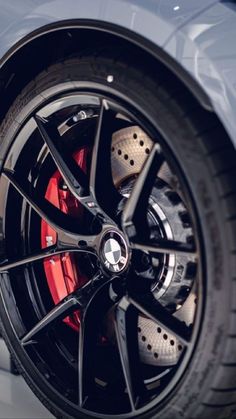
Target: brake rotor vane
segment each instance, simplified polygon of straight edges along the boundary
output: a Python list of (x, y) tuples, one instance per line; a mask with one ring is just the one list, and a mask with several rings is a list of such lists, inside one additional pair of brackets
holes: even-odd
[[(196, 277), (196, 262), (193, 255), (176, 255), (161, 255), (159, 259), (150, 258), (148, 268), (150, 273), (150, 265), (154, 279), (152, 287), (153, 296), (175, 316), (179, 318), (189, 326), (193, 323), (195, 310), (195, 294), (193, 288), (193, 284)], [(183, 242), (190, 241), (193, 235), (191, 224), (186, 208), (177, 188), (174, 177), (167, 164), (163, 163), (156, 182), (150, 196), (149, 211), (150, 224), (158, 230), (158, 234), (169, 239)], [(130, 194), (136, 176), (141, 170), (153, 146), (153, 142), (139, 126), (132, 126), (115, 132), (112, 137), (111, 164), (114, 183), (120, 190), (124, 197)], [(140, 315), (138, 323), (138, 333), (140, 356), (143, 363), (151, 365), (166, 367), (175, 365), (178, 361), (183, 349), (181, 343), (172, 335), (155, 322)], [(86, 278), (71, 255), (64, 255), (44, 262), (44, 268), (50, 290), (55, 304), (67, 295), (86, 282)], [(68, 190), (63, 190), (63, 183), (58, 171), (49, 180), (46, 197), (49, 201), (66, 213), (81, 217), (81, 209), (78, 203)], [(125, 266), (127, 260), (125, 245), (116, 238), (110, 235), (104, 243), (104, 251), (102, 255), (109, 270), (113, 272), (118, 269), (122, 270)], [(42, 247), (48, 247), (56, 242), (56, 233), (42, 220), (41, 239)], [(87, 149), (81, 149), (74, 154), (74, 158), (79, 166), (86, 172)], [(65, 322), (76, 330), (79, 330), (79, 312), (72, 317), (65, 318)], [(118, 253), (118, 260), (116, 264), (113, 260)]]

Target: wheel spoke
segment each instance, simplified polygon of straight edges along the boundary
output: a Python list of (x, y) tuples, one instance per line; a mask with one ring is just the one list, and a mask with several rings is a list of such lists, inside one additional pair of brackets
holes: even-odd
[(79, 406), (82, 407), (86, 401), (89, 396), (91, 390), (93, 391), (95, 383), (94, 381), (95, 377), (95, 363), (96, 341), (97, 330), (95, 330), (96, 326), (96, 323), (92, 321), (89, 314), (84, 315), (80, 325), (79, 338), (79, 344), (78, 367), (78, 394)]
[(89, 301), (87, 305), (81, 313), (81, 318), (79, 338), (78, 365), (78, 389), (79, 387), (78, 397), (79, 405), (82, 407), (89, 398), (89, 396), (93, 395), (95, 390), (95, 381), (96, 359), (97, 347), (100, 328), (104, 319), (104, 316), (107, 312), (113, 303), (109, 297), (110, 280), (109, 280), (98, 288), (97, 291)]
[(29, 182), (17, 179), (14, 173), (8, 170), (4, 170), (3, 174), (10, 182), (19, 193), (37, 213), (40, 217), (46, 221), (56, 231), (67, 230), (73, 232), (75, 227), (75, 223), (73, 219), (62, 212), (43, 197), (39, 195)]
[(191, 332), (189, 327), (187, 327), (185, 323), (179, 320), (170, 313), (159, 303), (154, 297), (151, 293), (139, 295), (135, 294), (130, 295), (130, 302), (142, 313), (147, 317), (151, 319), (158, 324), (175, 336), (183, 345), (188, 346), (191, 338)]
[(101, 105), (100, 112), (98, 120), (93, 149), (91, 166), (90, 177), (90, 193), (96, 203), (105, 213), (112, 217), (114, 214), (119, 202), (122, 198), (115, 187), (112, 176), (111, 159), (111, 147), (112, 131), (110, 127), (111, 125), (111, 118), (114, 118), (114, 111), (110, 109), (107, 101), (102, 100)]
[(68, 315), (73, 313), (78, 308), (78, 300), (72, 296), (66, 299), (65, 299), (54, 308), (41, 320), (34, 326), (32, 330), (25, 335), (21, 340), (23, 346), (33, 343), (36, 336), (41, 332), (46, 332), (57, 321), (64, 319)]
[(145, 242), (137, 243), (130, 242), (130, 245), (132, 249), (140, 250), (144, 252), (147, 252), (155, 254), (161, 253), (168, 254), (177, 254), (196, 255), (196, 249), (193, 243), (182, 242), (160, 238), (154, 242), (146, 243)]
[(42, 319), (34, 326), (32, 330), (25, 335), (21, 341), (23, 345), (34, 343), (34, 338), (41, 332), (46, 332), (53, 326), (55, 322), (63, 319), (78, 309), (83, 311), (88, 306), (93, 295), (100, 286), (101, 288), (101, 283), (102, 277), (100, 273), (87, 282), (75, 292), (71, 294), (64, 299), (58, 304)]
[(12, 185), (36, 212), (40, 217), (44, 220), (57, 232), (58, 238), (58, 248), (64, 249), (63, 248), (71, 247), (79, 248), (79, 242), (83, 242), (85, 247), (89, 247), (93, 248), (96, 236), (92, 236), (81, 234), (81, 226), (76, 228), (77, 224), (73, 218), (67, 215), (62, 212), (43, 197), (39, 195), (28, 181), (18, 181), (12, 172), (8, 170), (4, 170), (3, 174)]
[(147, 214), (148, 203), (150, 194), (159, 170), (164, 161), (163, 153), (161, 153), (157, 144), (154, 144), (152, 150), (143, 167), (143, 168), (136, 181), (134, 187), (128, 200), (125, 206), (122, 217), (122, 223), (124, 230), (126, 230), (128, 236), (131, 238), (138, 235), (142, 237), (148, 233), (148, 229), (147, 220), (143, 214)]
[(139, 353), (138, 338), (137, 327), (138, 329), (138, 309), (128, 301), (127, 297), (123, 297), (117, 307), (116, 312), (115, 328), (118, 345), (124, 377), (132, 411), (136, 410), (139, 403), (146, 393), (146, 388), (141, 376), (141, 369)]
[(13, 260), (7, 260), (3, 262), (0, 263), (0, 273), (6, 272), (7, 271), (11, 269), (19, 267), (29, 263), (33, 263), (46, 258), (51, 258), (57, 255), (64, 253), (76, 252), (80, 252), (88, 254), (89, 253), (94, 256), (96, 255), (95, 253), (91, 251), (73, 247), (69, 248), (64, 247), (60, 249), (56, 246), (53, 245), (40, 251), (40, 252), (29, 254), (17, 259), (17, 258)]
[(81, 188), (84, 190), (88, 190), (88, 180), (86, 175), (80, 167), (76, 163), (73, 158), (64, 152), (62, 153), (60, 149), (60, 142), (61, 138), (57, 129), (50, 123), (46, 120), (42, 118), (35, 114), (35, 118), (34, 118), (42, 138), (47, 146), (54, 161), (57, 167), (69, 189), (73, 195), (77, 198), (79, 198), (81, 194)]

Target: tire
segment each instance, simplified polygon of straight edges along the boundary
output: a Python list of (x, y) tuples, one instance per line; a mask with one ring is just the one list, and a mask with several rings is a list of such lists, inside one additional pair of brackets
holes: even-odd
[[(20, 170), (24, 170), (22, 162), (17, 163), (17, 149), (11, 149), (16, 142), (20, 143), (23, 135), (29, 135), (27, 131), (22, 131), (33, 114), (57, 98), (79, 91), (89, 84), (91, 90), (101, 91), (113, 99), (117, 97), (135, 105), (138, 112), (142, 113), (148, 124), (157, 127), (163, 142), (163, 148), (176, 168), (186, 188), (183, 194), (183, 201), (190, 202), (194, 235), (196, 232), (201, 258), (201, 267), (198, 274), (202, 279), (200, 290), (201, 303), (198, 312), (193, 344), (188, 359), (170, 391), (166, 391), (157, 404), (153, 402), (140, 410), (127, 413), (124, 408), (123, 417), (156, 418), (167, 419), (172, 418), (236, 418), (236, 292), (235, 259), (236, 243), (236, 192), (235, 183), (236, 165), (235, 152), (225, 132), (214, 116), (203, 111), (188, 93), (180, 91), (173, 83), (163, 81), (160, 85), (149, 69), (134, 68), (127, 56), (113, 59), (111, 51), (103, 51), (100, 56), (91, 53), (59, 63), (50, 67), (29, 84), (15, 101), (1, 126), (0, 159), (3, 173), (6, 169), (14, 170), (10, 167), (12, 160)], [(24, 346), (20, 340), (25, 331), (20, 320), (23, 304), (18, 306), (16, 294), (19, 281), (29, 282), (29, 274), (25, 272), (30, 269), (27, 264), (26, 269), (16, 268), (8, 271), (2, 268), (1, 275), (0, 313), (2, 325), (2, 333), (16, 365), (30, 387), (46, 407), (57, 417), (79, 417), (84, 418), (103, 417), (104, 412), (92, 412), (92, 408), (87, 410), (77, 410), (70, 395), (60, 394), (59, 389), (54, 389), (45, 364), (39, 367), (30, 343)], [(8, 224), (9, 214), (17, 219), (17, 211), (22, 211), (23, 203), (17, 203), (13, 210), (9, 203), (14, 203), (16, 192), (5, 176), (1, 176), (1, 251), (2, 265), (12, 258), (17, 258), (25, 249), (21, 243), (11, 251), (13, 233)], [(120, 415), (108, 411), (104, 417), (115, 418)], [(40, 319), (43, 309), (38, 302), (40, 308), (34, 316)], [(31, 302), (22, 296), (25, 307)], [(46, 304), (46, 309), (54, 304), (49, 299)], [(24, 217), (32, 217), (31, 211), (26, 211)], [(43, 340), (39, 350), (45, 350)], [(20, 144), (18, 148), (19, 153), (23, 153)], [(25, 164), (30, 165), (30, 157)], [(32, 147), (32, 156), (36, 153)], [(31, 155), (31, 148), (26, 152)]]

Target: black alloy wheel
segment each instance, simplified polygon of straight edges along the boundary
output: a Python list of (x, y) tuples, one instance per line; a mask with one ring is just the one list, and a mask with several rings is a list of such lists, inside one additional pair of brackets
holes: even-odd
[[(194, 380), (194, 364), (202, 371), (209, 356), (212, 367), (205, 382), (200, 372), (196, 376), (195, 386), (208, 386), (210, 374), (216, 371), (223, 343), (216, 344), (216, 336), (228, 321), (229, 311), (224, 308), (221, 315), (215, 315), (212, 308), (220, 298), (225, 304), (229, 297), (230, 286), (223, 292), (220, 283), (229, 268), (229, 252), (226, 247), (222, 250), (224, 224), (219, 203), (219, 195), (211, 179), (209, 165), (203, 160), (204, 150), (194, 134), (193, 116), (180, 121), (178, 105), (168, 102), (165, 90), (155, 86), (152, 79), (145, 81), (141, 98), (134, 86), (140, 86), (140, 78), (131, 67), (124, 82), (125, 72), (121, 65), (105, 57), (93, 62), (93, 56), (58, 64), (37, 78), (35, 94), (26, 86), (22, 109), (20, 109), (21, 96), (11, 110), (16, 122), (12, 124), (12, 115), (2, 128), (4, 136), (1, 154), (3, 162), (0, 182), (1, 200), (1, 316), (5, 338), (20, 370), (36, 394), (55, 415), (80, 418), (181, 417), (185, 409), (189, 417), (198, 417), (215, 403), (193, 398), (196, 388), (187, 393), (182, 389)], [(212, 242), (212, 229), (218, 233), (218, 244)], [(210, 329), (212, 334), (209, 344), (205, 341)], [(212, 147), (210, 133), (205, 146)], [(214, 354), (208, 348), (213, 342), (216, 348)], [(214, 276), (217, 269), (221, 270), (222, 278)], [(206, 359), (198, 360), (201, 353)], [(209, 323), (210, 311), (213, 317)], [(194, 399), (191, 405), (186, 401)]]

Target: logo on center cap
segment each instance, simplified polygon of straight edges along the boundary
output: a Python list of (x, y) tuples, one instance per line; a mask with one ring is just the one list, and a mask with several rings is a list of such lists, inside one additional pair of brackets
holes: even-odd
[(107, 269), (112, 272), (120, 272), (126, 267), (128, 259), (128, 251), (126, 243), (122, 235), (115, 231), (107, 231), (102, 239), (101, 246), (101, 256), (104, 264)]
[(104, 251), (105, 257), (108, 262), (113, 265), (117, 264), (119, 262), (122, 255), (121, 254), (121, 247), (118, 242), (118, 241), (112, 238), (106, 241), (104, 247)]

